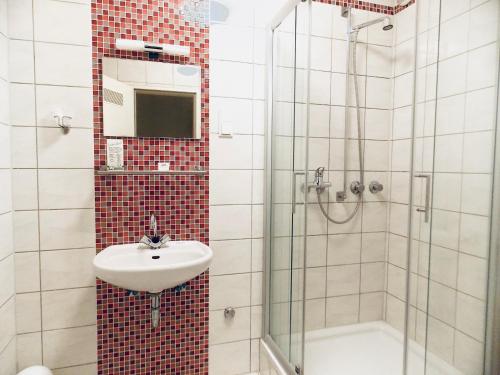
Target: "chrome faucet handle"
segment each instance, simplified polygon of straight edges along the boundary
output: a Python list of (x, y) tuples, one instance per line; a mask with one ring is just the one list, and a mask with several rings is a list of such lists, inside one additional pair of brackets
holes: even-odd
[(152, 245), (152, 242), (150, 238), (147, 236), (143, 236), (139, 242), (140, 243), (145, 245), (149, 247), (153, 246)]
[(325, 169), (325, 167), (318, 167), (315, 172), (315, 177), (318, 178), (323, 177)]
[(170, 237), (168, 235), (164, 235), (161, 239), (156, 238), (152, 238), (148, 236), (143, 236), (139, 243), (141, 243), (147, 246), (151, 249), (158, 249), (162, 247), (167, 243), (171, 241)]
[(157, 222), (156, 218), (154, 214), (152, 214), (150, 220), (150, 228), (153, 233), (153, 236), (156, 237), (157, 237)]

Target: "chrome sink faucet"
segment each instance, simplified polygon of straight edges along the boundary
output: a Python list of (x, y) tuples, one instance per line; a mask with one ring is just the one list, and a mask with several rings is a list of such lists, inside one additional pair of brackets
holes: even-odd
[(152, 235), (145, 235), (140, 241), (140, 243), (144, 244), (151, 249), (158, 249), (162, 247), (170, 241), (171, 241), (170, 237), (166, 234), (161, 237), (158, 235), (157, 222), (156, 218), (154, 214), (152, 214), (150, 220), (150, 228), (152, 232)]

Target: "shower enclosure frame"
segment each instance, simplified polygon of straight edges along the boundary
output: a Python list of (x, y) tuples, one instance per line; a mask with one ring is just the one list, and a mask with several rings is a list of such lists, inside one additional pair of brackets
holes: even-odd
[[(265, 129), (265, 155), (266, 167), (264, 175), (265, 182), (264, 187), (265, 206), (264, 211), (264, 252), (263, 256), (264, 272), (264, 279), (262, 291), (263, 305), (263, 320), (261, 336), (261, 347), (274, 369), (280, 375), (303, 374), (304, 327), (302, 324), (302, 352), (300, 364), (292, 364), (271, 337), (270, 332), (270, 309), (271, 263), (270, 259), (271, 247), (271, 237), (272, 189), (271, 185), (272, 177), (272, 128), (274, 121), (274, 97), (275, 77), (273, 73), (275, 65), (274, 56), (274, 32), (290, 13), (294, 12), (299, 3), (307, 1), (310, 7), (311, 0), (288, 0), (281, 8), (267, 27), (265, 32), (266, 40), (266, 81), (266, 100), (265, 117), (267, 121)], [(307, 87), (309, 87), (310, 57), (309, 52), (307, 62)], [(309, 112), (309, 91), (308, 89), (306, 106)], [(306, 252), (306, 236), (304, 236), (304, 256)], [(305, 268), (303, 268), (303, 282), (305, 286)], [(306, 159), (308, 154), (308, 142), (306, 142)], [(305, 203), (307, 205), (307, 193), (304, 191)], [(308, 34), (310, 37), (310, 22), (308, 22)], [(309, 127), (309, 116), (307, 116), (307, 132)], [(302, 315), (305, 316), (305, 308), (302, 308)], [(307, 173), (305, 173), (305, 182), (307, 185)], [(305, 165), (309, 165), (307, 159)], [(311, 13), (309, 8), (309, 18)], [(305, 294), (305, 288), (302, 293)], [(303, 219), (306, 221), (307, 216)]]
[[(302, 276), (303, 292), (302, 300), (301, 353), (301, 360), (299, 364), (292, 364), (272, 338), (270, 334), (270, 303), (271, 269), (270, 259), (271, 249), (271, 228), (272, 194), (271, 190), (272, 172), (272, 129), (274, 118), (274, 100), (273, 96), (275, 80), (273, 73), (274, 66), (274, 33), (276, 29), (285, 19), (302, 2), (308, 2), (308, 55), (306, 67), (307, 73), (306, 83), (307, 91), (307, 113), (305, 153), (305, 184), (308, 183), (308, 169), (309, 95), (311, 18), (311, 8), (312, 0), (288, 0), (265, 30), (266, 42), (266, 53), (268, 57), (266, 64), (266, 109), (265, 154), (266, 166), (264, 175), (265, 181), (264, 195), (265, 199), (264, 212), (264, 280), (262, 289), (263, 303), (263, 317), (261, 346), (263, 353), (272, 364), (273, 368), (281, 375), (304, 374), (305, 324), (305, 294), (306, 276), (305, 267), (307, 255), (307, 209), (304, 210), (305, 231)], [(488, 295), (484, 361), (485, 375), (500, 373), (500, 158), (500, 106), (497, 106), (496, 126), (494, 139), (493, 174), (493, 184), (491, 192), (491, 213), (489, 247), (490, 252), (488, 282)], [(411, 251), (412, 227), (412, 212), (414, 208), (413, 195), (413, 176), (414, 166), (411, 160), (409, 193), (408, 226), (408, 251)], [(407, 360), (408, 328), (410, 304), (410, 298), (407, 298), (405, 304), (403, 375), (407, 370)], [(416, 95), (416, 77), (414, 77), (412, 108), (412, 138), (411, 147), (413, 151), (415, 139), (414, 129), (417, 100)], [(416, 72), (418, 53), (418, 38), (415, 36), (413, 68)], [(497, 97), (500, 101), (500, 63), (497, 75)], [(497, 56), (500, 56), (500, 35), (497, 44)], [(308, 205), (308, 195), (304, 192), (304, 206)], [(415, 24), (415, 35), (418, 35), (418, 20)], [(408, 279), (407, 286), (407, 296), (409, 297), (410, 284)], [(417, 4), (416, 16), (417, 20), (419, 16)], [(408, 253), (408, 262), (412, 259)], [(411, 272), (407, 271), (407, 277), (409, 277)]]

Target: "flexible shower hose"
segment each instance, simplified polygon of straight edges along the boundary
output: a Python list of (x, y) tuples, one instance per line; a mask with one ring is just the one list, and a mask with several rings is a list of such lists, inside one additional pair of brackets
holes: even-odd
[[(353, 66), (354, 81), (355, 95), (357, 124), (358, 146), (358, 152), (360, 172), (360, 184), (364, 189), (364, 167), (361, 134), (361, 126), (359, 100), (359, 92), (357, 74), (357, 47), (358, 31), (351, 33), (354, 34)], [(340, 220), (335, 219), (330, 216), (323, 206), (323, 203), (321, 199), (321, 189), (316, 189), (318, 203), (323, 214), (328, 220), (336, 224), (344, 224), (350, 221), (357, 213), (362, 202), (363, 190), (357, 195), (358, 199), (355, 209), (347, 218)], [(346, 85), (349, 78), (349, 67), (347, 67), (346, 80)], [(346, 107), (348, 103), (348, 92), (346, 95)], [(346, 145), (343, 147), (347, 147), (347, 143)]]

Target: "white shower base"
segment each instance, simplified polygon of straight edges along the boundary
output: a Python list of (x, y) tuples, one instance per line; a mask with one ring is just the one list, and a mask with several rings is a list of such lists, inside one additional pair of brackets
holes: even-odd
[[(306, 333), (305, 358), (305, 374), (310, 375), (401, 375), (403, 364), (403, 335), (387, 323), (381, 321), (317, 330)], [(408, 375), (424, 375), (424, 348), (412, 341), (409, 346), (409, 352)], [(426, 375), (464, 375), (462, 373), (434, 355), (427, 353), (427, 368)]]

